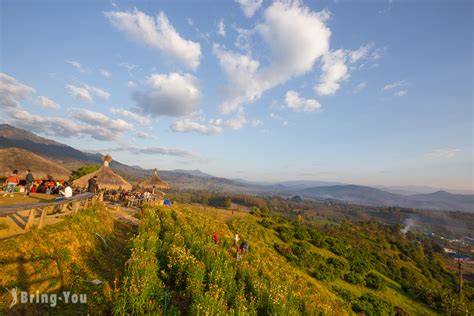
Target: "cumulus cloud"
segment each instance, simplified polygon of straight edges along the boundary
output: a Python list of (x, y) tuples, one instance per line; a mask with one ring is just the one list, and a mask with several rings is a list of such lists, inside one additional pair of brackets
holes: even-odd
[(330, 29), (324, 24), (329, 16), (328, 11), (315, 12), (298, 2), (275, 2), (265, 10), (263, 21), (254, 28), (250, 33), (259, 35), (269, 49), (271, 57), (267, 65), (262, 67), (260, 62), (249, 54), (241, 54), (227, 50), (215, 43), (212, 51), (219, 61), (221, 67), (228, 79), (229, 83), (224, 89), (225, 99), (221, 106), (221, 112), (227, 113), (241, 109), (243, 103), (254, 101), (259, 98), (263, 92), (285, 82), (293, 77), (309, 72), (317, 59), (324, 55), (329, 48)]
[(222, 128), (218, 125), (220, 124), (220, 120), (214, 121), (212, 120), (206, 124), (207, 123), (202, 123), (194, 121), (186, 117), (185, 119), (174, 122), (171, 127), (171, 130), (175, 132), (183, 132), (185, 133), (194, 132), (206, 135), (218, 134), (222, 132)]
[(93, 100), (92, 97), (90, 93), (87, 89), (69, 84), (68, 83), (65, 87), (68, 93), (74, 98), (78, 100), (84, 100), (90, 102), (94, 101)]
[(144, 44), (160, 51), (171, 57), (191, 69), (195, 70), (200, 65), (201, 51), (200, 44), (189, 40), (184, 40), (171, 24), (164, 12), (160, 12), (156, 18), (155, 18), (135, 9), (133, 12), (127, 12), (113, 11), (104, 13), (114, 27), (125, 33), (128, 37), (137, 42)]
[(224, 20), (225, 19), (220, 19), (220, 20), (217, 27), (217, 33), (222, 36), (225, 37), (226, 35)]
[(86, 71), (85, 69), (80, 62), (76, 61), (68, 60), (64, 61), (69, 64), (75, 68), (80, 72), (84, 72)]
[(430, 152), (429, 155), (433, 157), (440, 158), (447, 158), (447, 159), (455, 157), (461, 150), (456, 148), (448, 148), (446, 149), (435, 149)]
[(133, 125), (132, 125), (125, 121), (121, 119), (113, 119), (109, 117), (102, 113), (88, 110), (78, 109), (70, 109), (71, 116), (77, 120), (89, 124), (93, 126), (99, 126), (107, 129), (113, 131), (120, 132), (129, 131), (133, 129)]
[(190, 74), (169, 73), (171, 74), (153, 74), (147, 81), (149, 89), (146, 91), (138, 91), (133, 94), (133, 98), (136, 102), (137, 106), (141, 108), (143, 112), (155, 116), (171, 116), (176, 117), (189, 115), (198, 110), (201, 94), (197, 78)]
[(286, 94), (285, 99), (287, 106), (292, 109), (296, 111), (312, 112), (313, 111), (320, 109), (321, 105), (320, 104), (317, 100), (313, 99), (309, 99), (301, 98), (298, 93), (298, 92), (292, 90), (288, 90)]
[(264, 0), (236, 0), (236, 1), (240, 6), (246, 17), (252, 17), (261, 6), (263, 1)]
[(18, 109), (13, 110), (8, 110), (7, 112), (10, 118), (10, 122), (16, 126), (47, 135), (52, 136), (67, 137), (74, 137), (89, 136), (98, 140), (107, 141), (117, 139), (120, 133), (115, 130), (111, 130), (97, 124), (93, 125), (81, 123), (61, 117), (42, 116), (30, 113), (24, 110)]
[(100, 69), (99, 72), (100, 70), (101, 75), (105, 77), (105, 78), (109, 78), (111, 77), (111, 73), (108, 71), (104, 69)]
[(348, 78), (348, 68), (346, 64), (346, 53), (341, 49), (337, 49), (339, 50), (332, 51), (324, 55), (321, 68), (322, 72), (319, 82), (314, 88), (317, 94), (322, 96), (327, 95), (334, 95), (336, 91), (340, 88), (340, 82)]
[(128, 110), (120, 108), (113, 108), (111, 109), (112, 113), (119, 115), (122, 117), (130, 119), (142, 125), (148, 125), (150, 124), (150, 120), (149, 118)]
[(59, 104), (52, 100), (44, 96), (38, 96), (37, 98), (37, 102), (41, 107), (49, 109), (55, 109), (59, 108)]
[(23, 100), (28, 99), (32, 93), (36, 92), (32, 87), (25, 85), (19, 82), (14, 78), (3, 73), (0, 73), (0, 107), (7, 108), (16, 108), (20, 107), (20, 101)]
[(86, 84), (82, 84), (82, 86), (76, 86), (71, 84), (67, 84), (65, 87), (69, 94), (74, 98), (78, 100), (84, 100), (90, 102), (94, 101), (93, 100), (93, 95), (102, 99), (108, 100), (110, 96), (110, 93), (100, 88), (92, 86)]

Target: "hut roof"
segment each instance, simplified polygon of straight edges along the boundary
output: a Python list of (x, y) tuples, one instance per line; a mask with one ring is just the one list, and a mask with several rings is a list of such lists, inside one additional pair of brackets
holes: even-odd
[(148, 189), (152, 189), (154, 187), (157, 189), (169, 189), (170, 187), (168, 183), (164, 181), (158, 176), (158, 172), (156, 168), (153, 171), (153, 172), (152, 176), (139, 183), (138, 186), (144, 188)]
[(31, 152), (23, 149), (15, 148), (2, 148), (0, 151), (0, 178), (4, 178), (9, 176), (14, 169), (18, 170), (18, 174), (21, 180), (25, 178), (27, 169), (31, 170), (35, 179), (40, 179), (45, 180), (51, 177), (55, 180), (68, 180), (71, 173), (70, 171), (58, 165), (53, 162)]
[(88, 174), (80, 178), (73, 181), (73, 185), (78, 187), (85, 188), (88, 186), (88, 182), (91, 177), (97, 176), (97, 181), (99, 189), (114, 190), (122, 189), (125, 190), (131, 190), (133, 186), (129, 183), (119, 175), (113, 172), (109, 167), (109, 163), (112, 159), (111, 155), (107, 155), (102, 157), (104, 164), (101, 168), (94, 172)]

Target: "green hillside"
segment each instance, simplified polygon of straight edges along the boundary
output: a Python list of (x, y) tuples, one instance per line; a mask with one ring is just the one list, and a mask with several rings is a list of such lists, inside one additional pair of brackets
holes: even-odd
[[(173, 313), (212, 314), (274, 314), (285, 315), (308, 314), (326, 314), (341, 315), (355, 312), (370, 315), (427, 315), (440, 313), (467, 314), (466, 304), (456, 298), (454, 274), (445, 270), (434, 254), (425, 253), (421, 247), (407, 240), (398, 233), (372, 222), (358, 226), (345, 223), (323, 231), (295, 223), (278, 216), (267, 216), (238, 213), (232, 215), (230, 211), (185, 204), (175, 204), (172, 208), (148, 209), (138, 235), (134, 240), (132, 254), (127, 266), (124, 282), (114, 310), (117, 314), (128, 313), (155, 313), (164, 311), (164, 297), (167, 296), (167, 311)], [(250, 244), (250, 251), (238, 262), (232, 242), (235, 231)], [(217, 245), (211, 239), (214, 230), (220, 235), (221, 243)]]
[[(373, 220), (357, 224), (344, 220), (336, 222), (319, 217), (311, 221), (297, 215), (293, 220), (252, 207), (249, 211), (233, 211), (195, 204), (175, 203), (170, 207), (144, 207), (139, 231), (112, 219), (104, 206), (96, 205), (59, 224), (37, 230), (0, 242), (0, 287), (5, 288), (17, 287), (32, 293), (39, 292), (57, 293), (64, 290), (88, 294), (87, 304), (73, 305), (24, 304), (8, 309), (11, 299), (6, 291), (0, 295), (0, 313), (58, 314), (63, 315), (77, 314), (156, 315), (161, 314), (224, 315), (340, 315), (355, 314), (378, 315), (433, 315), (437, 314), (472, 315), (473, 288), (470, 282), (465, 284), (463, 297), (459, 299), (456, 292), (456, 275), (446, 268), (437, 252), (430, 250), (430, 245), (409, 235), (401, 235), (398, 226), (387, 226)], [(250, 244), (249, 251), (238, 260), (233, 242), (235, 233)], [(220, 241), (217, 245), (212, 239), (213, 231), (218, 233)], [(89, 281), (96, 279), (102, 282), (96, 285)]]

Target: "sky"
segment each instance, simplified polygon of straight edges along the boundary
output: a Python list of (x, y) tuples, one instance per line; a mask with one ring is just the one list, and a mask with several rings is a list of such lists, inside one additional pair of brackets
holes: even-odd
[(439, 188), (473, 190), (473, 1), (281, 1), (253, 0), (221, 1), (27, 1), (0, 0), (0, 121), (25, 129), (85, 151), (108, 153), (121, 162), (146, 168), (171, 169), (199, 169), (217, 176), (260, 181), (308, 180), (333, 181), (366, 185), (426, 185)]

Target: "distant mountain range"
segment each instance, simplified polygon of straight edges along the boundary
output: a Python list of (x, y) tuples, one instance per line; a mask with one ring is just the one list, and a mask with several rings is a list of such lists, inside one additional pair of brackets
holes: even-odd
[[(329, 200), (375, 206), (394, 206), (443, 210), (454, 210), (474, 212), (474, 195), (454, 194), (443, 191), (433, 192), (435, 188), (423, 187), (381, 187), (377, 188), (333, 182), (313, 181), (288, 181), (275, 183), (261, 182), (253, 182), (240, 179), (231, 179), (221, 178), (196, 170), (189, 170), (177, 169), (168, 171), (164, 170), (160, 171), (160, 176), (175, 188), (180, 189), (206, 190), (247, 194), (267, 194), (287, 196), (298, 195), (308, 199)], [(37, 135), (28, 131), (5, 124), (0, 124), (0, 148), (16, 147), (28, 150), (55, 162), (70, 170), (74, 170), (81, 166), (87, 165), (102, 164), (101, 154), (94, 154), (81, 151), (74, 148)], [(129, 166), (113, 160), (110, 165), (112, 169), (120, 174), (133, 183), (149, 176), (152, 171), (138, 166)], [(412, 194), (418, 192), (423, 194)]]

